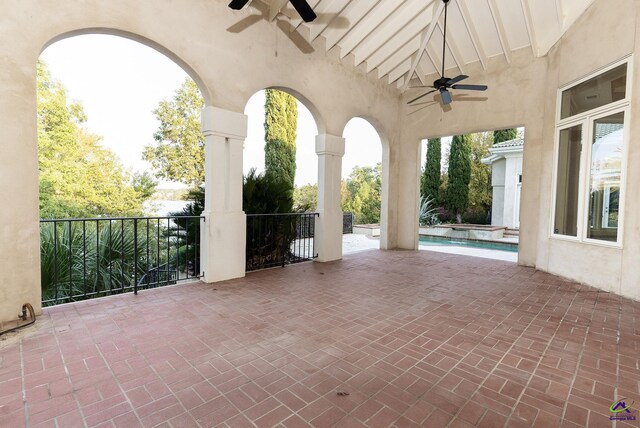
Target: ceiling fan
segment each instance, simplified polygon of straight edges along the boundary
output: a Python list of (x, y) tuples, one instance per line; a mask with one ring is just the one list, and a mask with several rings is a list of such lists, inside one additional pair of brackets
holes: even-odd
[(446, 34), (447, 28), (447, 11), (449, 0), (441, 0), (445, 3), (444, 12), (445, 16), (444, 18), (443, 43), (442, 68), (441, 77), (433, 82), (433, 86), (419, 86), (422, 87), (434, 88), (433, 89), (409, 101), (407, 104), (411, 105), (413, 103), (434, 92), (439, 91), (443, 105), (449, 105), (452, 101), (452, 96), (448, 89), (455, 89), (479, 91), (485, 91), (488, 87), (485, 85), (479, 85), (457, 84), (459, 82), (470, 77), (465, 75), (459, 75), (453, 78), (445, 77)]
[[(306, 0), (288, 0), (293, 6), (305, 22), (311, 22), (315, 20), (317, 16), (311, 7)], [(228, 5), (231, 9), (238, 10), (242, 9), (250, 0), (232, 0)]]

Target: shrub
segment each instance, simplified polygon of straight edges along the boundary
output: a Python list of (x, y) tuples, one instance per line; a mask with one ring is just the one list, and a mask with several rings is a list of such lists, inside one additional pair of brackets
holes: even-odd
[(440, 222), (437, 211), (437, 207), (435, 207), (434, 198), (430, 197), (421, 197), (420, 202), (419, 221), (421, 225), (432, 225), (439, 224)]
[(469, 224), (490, 224), (490, 217), (486, 211), (482, 210), (470, 210), (465, 212), (462, 216), (462, 222)]

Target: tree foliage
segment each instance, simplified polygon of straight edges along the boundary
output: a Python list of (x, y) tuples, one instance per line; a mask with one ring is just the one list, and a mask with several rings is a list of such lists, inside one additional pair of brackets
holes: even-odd
[(434, 204), (438, 204), (438, 194), (441, 182), (441, 142), (440, 138), (436, 138), (432, 139), (429, 139), (427, 145), (426, 164), (421, 179), (421, 195), (425, 200), (429, 200)]
[(155, 143), (146, 146), (143, 153), (143, 158), (151, 163), (156, 170), (156, 176), (162, 179), (181, 182), (193, 188), (197, 187), (204, 183), (204, 137), (201, 130), (201, 111), (204, 106), (204, 100), (195, 82), (187, 77), (182, 85), (175, 93), (171, 100), (163, 100), (153, 112), (154, 115), (159, 122), (159, 127), (154, 134)]
[(483, 164), (481, 160), (489, 156), (489, 149), (493, 142), (492, 134), (488, 132), (486, 133), (471, 134), (471, 178), (469, 186), (469, 208), (478, 213), (482, 212), (487, 213), (491, 207), (492, 197), (491, 172), (491, 166)]
[(493, 132), (493, 145), (498, 143), (515, 139), (519, 136), (516, 128), (506, 128), (508, 129), (497, 130)]
[(294, 208), (301, 211), (307, 211), (311, 212), (316, 210), (317, 208), (318, 187), (314, 184), (308, 184), (303, 186), (294, 188)]
[(342, 210), (354, 213), (356, 224), (363, 224), (380, 223), (381, 197), (381, 163), (377, 163), (376, 167), (354, 167), (349, 177), (346, 181), (346, 191), (342, 199)]
[[(246, 269), (250, 271), (264, 267), (284, 264), (286, 260), (296, 256), (290, 251), (292, 242), (296, 239), (298, 221), (296, 216), (283, 215), (279, 216), (247, 216), (246, 253)], [(281, 177), (268, 173), (257, 174), (254, 168), (244, 177), (243, 188), (243, 211), (248, 214), (284, 214), (294, 212), (293, 205), (293, 190), (288, 182)]]
[(279, 177), (290, 185), (292, 190), (294, 186), (296, 166), (296, 133), (298, 112), (296, 98), (286, 93), (272, 88), (265, 91), (266, 96), (265, 109), (265, 174)]
[(150, 196), (151, 182), (137, 182), (127, 173), (117, 157), (113, 152), (101, 146), (99, 137), (88, 132), (81, 126), (86, 120), (82, 105), (68, 101), (65, 89), (61, 83), (53, 79), (45, 64), (40, 60), (37, 65), (37, 95), (38, 155), (40, 178), (40, 214), (42, 218), (55, 218), (138, 215), (142, 214), (142, 203)]
[(244, 178), (243, 189), (243, 211), (247, 214), (262, 214), (289, 213), (293, 212), (293, 191), (288, 182), (277, 176), (265, 173), (259, 174), (252, 168)]
[(459, 223), (461, 220), (461, 216), (466, 210), (469, 204), (469, 185), (471, 177), (471, 149), (470, 138), (466, 135), (454, 136), (452, 140), (449, 158), (448, 177), (448, 184), (446, 192), (446, 206), (456, 214)]

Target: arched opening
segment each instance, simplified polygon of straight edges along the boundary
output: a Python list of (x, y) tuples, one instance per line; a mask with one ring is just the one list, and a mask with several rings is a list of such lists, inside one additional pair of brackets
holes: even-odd
[[(152, 149), (163, 146), (181, 145), (186, 135), (173, 132), (189, 122), (192, 133), (200, 133), (200, 112), (207, 96), (199, 91), (202, 86), (189, 78), (196, 75), (184, 62), (175, 63), (177, 56), (166, 57), (167, 50), (148, 40), (131, 34), (114, 31), (114, 35), (90, 34), (90, 29), (57, 36), (44, 49), (38, 62), (38, 132), (40, 187), (41, 236), (41, 279), (43, 304), (48, 305), (103, 296), (153, 286), (172, 284), (179, 280), (199, 277), (199, 219), (169, 215), (183, 206), (154, 202), (159, 189), (176, 196), (187, 186), (166, 172), (172, 169), (198, 169), (204, 178), (203, 140), (197, 134), (192, 142), (195, 153), (203, 152), (189, 165), (184, 165), (167, 151)], [(181, 124), (169, 120), (178, 110), (184, 113)], [(176, 105), (181, 90), (185, 106)]]
[(519, 238), (520, 197), (522, 182), (522, 171), (524, 140), (524, 128), (511, 128), (460, 135), (429, 138), (421, 141), (421, 165), (419, 215), (420, 219), (419, 240), (420, 249), (468, 255), (516, 262)]
[[(297, 115), (296, 138), (295, 142), (296, 150), (295, 158), (296, 170), (294, 182), (296, 189), (306, 186), (317, 186), (317, 159), (315, 151), (315, 138), (318, 133), (318, 125), (314, 115), (308, 107), (289, 91), (282, 90), (296, 98)], [(264, 89), (253, 94), (247, 102), (244, 112), (248, 119), (247, 130), (247, 137), (245, 141), (243, 155), (243, 171), (246, 175), (252, 167), (259, 173), (265, 170), (265, 105), (266, 97)], [(317, 206), (311, 205), (310, 210), (315, 210)]]
[[(247, 119), (247, 137), (244, 144), (243, 159), (244, 186), (243, 193), (243, 209), (247, 217), (247, 271), (284, 264), (310, 260), (315, 257), (313, 234), (318, 193), (318, 162), (315, 150), (315, 139), (318, 134), (317, 113), (307, 101), (301, 102), (297, 92), (284, 88), (257, 91), (248, 101), (245, 108)], [(281, 231), (291, 227), (290, 235)], [(276, 245), (274, 240), (284, 241)]]
[(358, 117), (354, 117), (346, 125), (342, 134), (345, 139), (345, 153), (342, 164), (341, 204), (345, 215), (345, 224), (351, 222), (353, 226), (345, 234), (343, 238), (343, 254), (374, 248), (380, 248), (380, 240), (382, 229), (383, 167), (383, 145), (380, 135), (371, 123), (365, 119)]

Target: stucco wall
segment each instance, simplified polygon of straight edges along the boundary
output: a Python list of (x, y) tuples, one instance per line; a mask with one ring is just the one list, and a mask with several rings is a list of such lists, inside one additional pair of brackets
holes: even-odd
[[(196, 81), (209, 105), (241, 113), (252, 94), (265, 87), (277, 87), (291, 91), (310, 108), (317, 122), (319, 133), (341, 136), (346, 123), (355, 116), (367, 118), (377, 128), (383, 142), (385, 193), (397, 188), (398, 150), (390, 148), (398, 144), (399, 134), (400, 98), (394, 88), (339, 61), (319, 48), (300, 50), (276, 24), (260, 20), (246, 27), (242, 25), (243, 19), (251, 17), (249, 9), (238, 12), (231, 11), (223, 0), (178, 0), (167, 2), (152, 0), (83, 0), (61, 0), (54, 2), (42, 0), (0, 1), (0, 40), (4, 41), (0, 55), (0, 175), (1, 184), (0, 197), (5, 202), (0, 210), (0, 272), (0, 322), (15, 319), (23, 303), (29, 302), (39, 309), (40, 292), (37, 140), (36, 136), (36, 62), (41, 52), (48, 44), (69, 36), (86, 33), (104, 33), (125, 36), (156, 48), (181, 65)], [(394, 199), (386, 194), (383, 214), (386, 248), (396, 247), (396, 211)]]
[[(640, 195), (633, 190), (640, 179), (640, 148), (634, 141), (640, 133), (639, 104), (637, 96), (631, 98), (631, 116), (625, 131), (630, 136), (624, 193), (624, 224), (622, 249), (609, 248), (595, 244), (581, 244), (548, 237), (551, 230), (553, 158), (557, 88), (588, 75), (609, 64), (634, 53), (634, 73), (628, 75), (633, 93), (637, 93), (640, 83), (638, 71), (640, 52), (636, 52), (639, 40), (638, 31), (639, 8), (637, 0), (618, 0), (613, 8), (609, 1), (597, 0), (573, 26), (549, 54), (549, 67), (543, 135), (542, 156), (539, 166), (541, 202), (539, 206), (538, 252), (536, 262), (537, 268), (636, 299), (640, 299), (640, 242), (640, 222), (637, 214), (640, 207)], [(526, 152), (525, 148), (525, 184), (529, 179), (530, 172), (526, 167)]]

